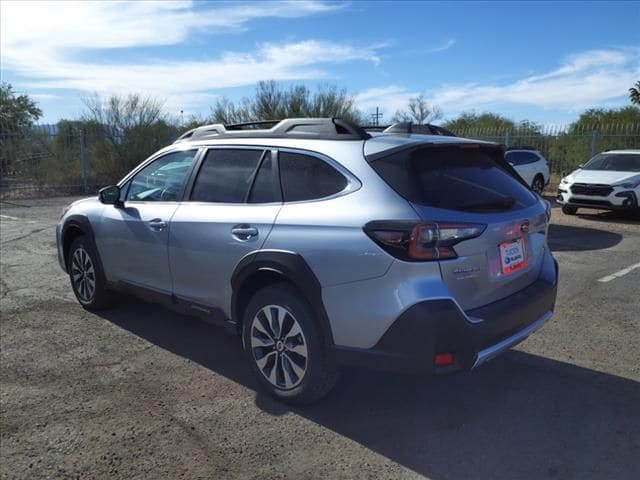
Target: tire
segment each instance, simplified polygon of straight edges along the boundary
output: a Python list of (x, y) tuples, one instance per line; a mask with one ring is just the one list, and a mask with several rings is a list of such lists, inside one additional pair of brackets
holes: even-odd
[(310, 404), (320, 399), (330, 391), (337, 381), (338, 371), (323, 338), (313, 310), (307, 301), (291, 284), (280, 283), (260, 289), (250, 301), (245, 311), (242, 333), (245, 354), (261, 386), (274, 397), (286, 403), (297, 405)]
[(84, 236), (80, 236), (73, 241), (69, 250), (67, 268), (73, 291), (79, 303), (86, 309), (92, 311), (103, 310), (112, 304), (112, 294), (107, 290), (104, 274), (100, 266), (97, 253), (92, 243)]
[(568, 205), (563, 205), (562, 208), (562, 212), (567, 215), (575, 215), (577, 212), (578, 208), (574, 206)]
[(540, 195), (542, 195), (542, 194), (544, 190), (544, 179), (541, 174), (537, 174), (533, 180), (532, 185), (531, 187), (534, 192)]

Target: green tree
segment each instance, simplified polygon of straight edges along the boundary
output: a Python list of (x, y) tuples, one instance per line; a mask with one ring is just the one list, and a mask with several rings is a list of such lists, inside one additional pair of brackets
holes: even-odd
[(0, 86), (0, 125), (4, 131), (16, 131), (22, 128), (27, 128), (32, 126), (42, 115), (42, 111), (32, 99), (26, 94), (17, 95), (13, 90), (12, 84), (6, 83), (2, 83)]
[(495, 135), (501, 135), (508, 131), (512, 131), (516, 129), (516, 123), (512, 120), (498, 114), (486, 112), (481, 114), (473, 112), (463, 112), (456, 118), (445, 122), (444, 126), (458, 135), (465, 135), (465, 132), (480, 133), (485, 133)]
[(410, 98), (406, 110), (397, 110), (392, 120), (394, 122), (412, 122), (420, 125), (433, 122), (443, 117), (443, 111), (436, 105), (429, 105), (423, 94), (418, 96), (419, 97)]
[(85, 136), (88, 159), (96, 183), (101, 184), (114, 182), (158, 149), (172, 142), (178, 135), (178, 128), (170, 123), (163, 109), (163, 104), (156, 99), (136, 94), (125, 96), (113, 95), (104, 100), (97, 95), (84, 99), (86, 109), (81, 118), (82, 125), (78, 125)]
[(42, 111), (32, 99), (26, 94), (17, 95), (10, 83), (1, 83), (0, 88), (0, 174), (4, 176), (20, 174), (24, 169), (30, 167), (34, 155), (32, 147), (27, 139), (30, 135), (33, 124), (42, 116)]
[(630, 88), (629, 91), (630, 99), (631, 103), (636, 105), (640, 105), (640, 81), (635, 82), (635, 86)]
[(305, 85), (294, 85), (288, 88), (284, 88), (274, 81), (260, 81), (257, 86), (253, 97), (245, 97), (237, 104), (226, 98), (218, 99), (211, 109), (210, 121), (216, 123), (238, 123), (265, 120), (279, 120), (284, 118), (305, 117), (337, 117), (358, 123), (363, 119), (362, 114), (356, 109), (354, 99), (346, 90), (330, 85), (322, 85), (313, 93)]

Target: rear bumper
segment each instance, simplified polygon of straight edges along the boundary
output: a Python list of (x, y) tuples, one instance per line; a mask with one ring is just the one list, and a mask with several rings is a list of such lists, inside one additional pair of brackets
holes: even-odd
[[(508, 297), (485, 306), (465, 312), (451, 299), (427, 300), (414, 305), (408, 309), (396, 320), (373, 348), (365, 349), (338, 347), (337, 354), (340, 364), (419, 374), (438, 374), (475, 368), (525, 339), (551, 318), (556, 301), (558, 269), (555, 260), (553, 276), (542, 276), (526, 288)], [(436, 354), (453, 353), (454, 363), (448, 366), (436, 367), (434, 361)]]

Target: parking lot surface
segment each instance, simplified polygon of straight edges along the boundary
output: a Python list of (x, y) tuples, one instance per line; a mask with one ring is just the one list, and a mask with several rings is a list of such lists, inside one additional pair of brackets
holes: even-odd
[(310, 478), (545, 479), (640, 479), (640, 267), (640, 225), (631, 219), (612, 213), (589, 213), (569, 218), (554, 207), (549, 243), (560, 264), (560, 287), (554, 319), (520, 346), (473, 372), (426, 379), (355, 370), (345, 371), (336, 389), (322, 402), (306, 408), (290, 408), (260, 393), (241, 355), (239, 340), (202, 321), (130, 299), (121, 301), (114, 309), (94, 315), (80, 308), (56, 259), (54, 230), (61, 209), (71, 198), (2, 202), (0, 211), (1, 277), (0, 398), (0, 478), (207, 478)]

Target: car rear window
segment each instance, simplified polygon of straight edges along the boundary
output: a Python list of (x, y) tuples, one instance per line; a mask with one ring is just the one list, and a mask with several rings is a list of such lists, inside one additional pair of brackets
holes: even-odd
[(492, 148), (450, 146), (434, 147), (430, 146), (406, 149), (372, 161), (371, 166), (392, 188), (410, 202), (438, 208), (465, 211), (503, 211), (523, 208), (534, 204), (537, 198), (518, 180), (511, 174), (510, 169), (505, 163), (500, 150)]
[(539, 159), (539, 157), (533, 153), (529, 152), (515, 151), (507, 152), (505, 156), (508, 162), (512, 163), (514, 165), (523, 165), (537, 162)]

